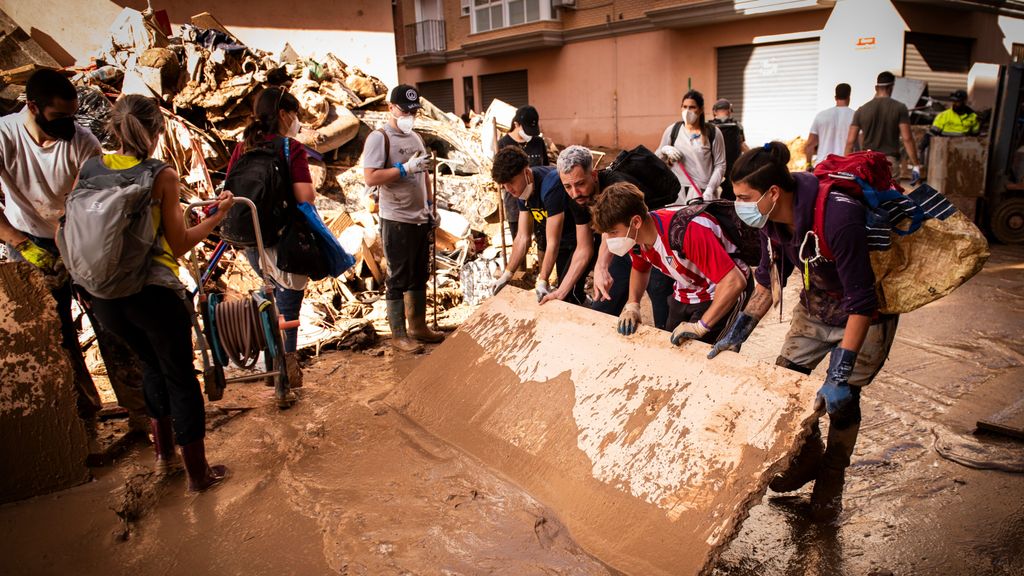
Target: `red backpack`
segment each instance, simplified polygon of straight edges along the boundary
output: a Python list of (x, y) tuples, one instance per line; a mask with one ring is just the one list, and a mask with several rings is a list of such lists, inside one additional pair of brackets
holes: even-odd
[[(905, 198), (902, 187), (892, 178), (888, 159), (883, 153), (871, 151), (862, 151), (845, 156), (831, 155), (814, 167), (814, 175), (819, 179), (819, 189), (814, 212), (813, 231), (817, 239), (821, 254), (825, 259), (834, 260), (833, 254), (826, 243), (824, 232), (825, 212), (829, 193), (833, 191), (847, 195), (864, 203), (874, 210), (878, 210), (881, 204)], [(909, 228), (904, 230), (893, 227), (892, 231), (901, 235), (909, 234), (919, 229), (925, 215), (916, 204), (916, 209), (911, 209), (912, 222)]]
[(824, 227), (828, 195), (835, 191), (853, 198), (865, 204), (866, 242), (876, 280), (880, 312), (893, 314), (908, 312), (948, 294), (978, 272), (988, 258), (988, 245), (980, 230), (940, 193), (927, 184), (922, 184), (907, 195), (892, 178), (889, 164), (885, 156), (879, 152), (865, 151), (844, 157), (831, 155), (817, 165), (814, 172), (819, 182), (812, 228), (819, 255), (832, 261), (834, 257), (825, 240)]

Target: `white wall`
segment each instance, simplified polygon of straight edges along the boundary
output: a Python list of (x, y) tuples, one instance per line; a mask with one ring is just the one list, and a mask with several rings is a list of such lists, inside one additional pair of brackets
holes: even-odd
[(851, 107), (856, 108), (873, 98), (876, 78), (880, 72), (889, 70), (898, 76), (902, 74), (906, 24), (890, 0), (838, 0), (821, 35), (818, 97), (820, 110), (834, 105), (834, 86), (842, 81), (852, 86)]

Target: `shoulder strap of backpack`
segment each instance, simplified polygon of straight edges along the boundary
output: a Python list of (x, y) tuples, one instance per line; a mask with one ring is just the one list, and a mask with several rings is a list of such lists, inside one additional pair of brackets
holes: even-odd
[(826, 178), (819, 181), (819, 190), (815, 202), (812, 229), (813, 233), (817, 238), (818, 246), (822, 257), (828, 260), (834, 260), (834, 256), (825, 239), (824, 226), (825, 212), (827, 201), (831, 188), (831, 180)]
[(716, 130), (717, 126), (714, 124), (710, 124), (708, 127), (708, 135), (709, 145), (713, 148), (716, 137)]
[(678, 121), (674, 123), (670, 136), (670, 139), (668, 145), (673, 146), (677, 138), (681, 128), (683, 121)]
[(390, 141), (389, 137), (386, 132), (382, 127), (376, 130), (380, 132), (384, 140), (384, 159), (383, 164), (381, 167), (382, 169), (389, 168), (390, 150)]

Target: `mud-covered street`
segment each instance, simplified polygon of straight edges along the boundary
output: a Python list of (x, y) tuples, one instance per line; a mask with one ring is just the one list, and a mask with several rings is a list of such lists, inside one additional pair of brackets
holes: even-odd
[[(395, 356), (380, 348), (368, 352), (325, 352), (308, 367), (300, 403), (283, 413), (273, 406), (271, 389), (255, 383), (229, 387), (224, 400), (211, 406), (210, 460), (231, 467), (230, 481), (203, 495), (185, 495), (183, 475), (168, 478), (157, 490), (150, 489), (151, 450), (139, 444), (114, 466), (93, 469), (94, 481), (76, 488), (0, 507), (0, 544), (5, 574), (406, 574), (615, 574), (601, 562), (601, 550), (583, 550), (546, 506), (459, 450), (438, 441), (387, 407), (383, 399), (422, 357)], [(723, 552), (712, 573), (724, 575), (933, 575), (1024, 575), (1024, 444), (996, 437), (973, 435), (975, 423), (1024, 396), (1024, 353), (1020, 351), (1024, 309), (1024, 249), (996, 246), (985, 270), (952, 295), (902, 318), (889, 363), (864, 395), (864, 424), (847, 482), (844, 513), (836, 526), (814, 526), (803, 518), (810, 489), (791, 495), (767, 494)], [(788, 323), (772, 313), (742, 352), (773, 362)]]

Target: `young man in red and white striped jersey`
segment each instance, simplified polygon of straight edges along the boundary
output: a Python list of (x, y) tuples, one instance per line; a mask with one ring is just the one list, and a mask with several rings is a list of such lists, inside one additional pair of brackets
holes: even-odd
[(748, 288), (749, 269), (736, 254), (737, 248), (724, 234), (716, 219), (707, 212), (700, 213), (685, 223), (680, 250), (670, 247), (670, 232), (675, 209), (648, 210), (641, 192), (629, 183), (617, 183), (603, 190), (590, 208), (595, 229), (608, 234), (608, 249), (617, 255), (630, 254), (633, 268), (630, 278), (629, 298), (619, 318), (618, 331), (626, 335), (633, 334), (640, 322), (639, 301), (646, 287), (651, 269), (656, 268), (674, 280), (674, 294), (669, 303), (669, 316), (666, 329), (672, 331), (671, 341), (675, 346), (693, 338), (712, 344), (727, 324), (726, 320)]

